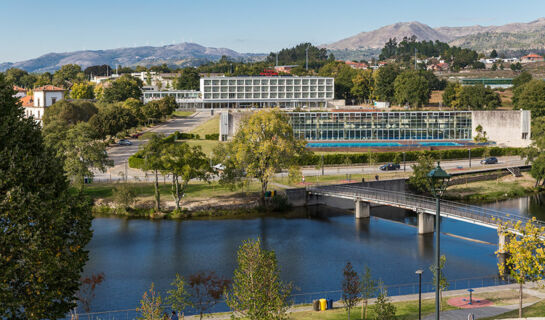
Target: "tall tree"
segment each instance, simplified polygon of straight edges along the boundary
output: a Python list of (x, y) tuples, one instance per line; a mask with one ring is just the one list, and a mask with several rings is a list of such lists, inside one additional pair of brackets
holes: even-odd
[(361, 283), (360, 287), (361, 297), (363, 301), (361, 313), (361, 319), (367, 319), (367, 310), (368, 302), (370, 298), (374, 297), (377, 290), (377, 282), (372, 278), (370, 269), (367, 265), (361, 277), (360, 283)]
[(184, 278), (178, 274), (176, 274), (176, 278), (171, 284), (174, 288), (167, 291), (168, 297), (167, 295), (166, 302), (171, 305), (172, 310), (179, 313), (184, 311), (187, 307), (191, 306), (190, 295), (189, 290), (188, 292), (187, 284)]
[(383, 285), (382, 281), (380, 281), (379, 286), (380, 288), (374, 308), (375, 314), (375, 319), (380, 320), (396, 320), (395, 312), (396, 314), (396, 308), (389, 300), (387, 290)]
[(81, 272), (88, 258), (88, 254), (85, 248), (92, 235), (90, 228), (92, 219), (90, 203), (81, 196), (69, 192), (69, 185), (63, 173), (61, 162), (55, 157), (53, 151), (44, 145), (40, 127), (33, 120), (24, 117), (24, 112), (14, 95), (11, 85), (0, 74), (0, 178), (0, 258), (0, 299), (1, 303), (0, 317), (7, 319), (30, 319), (61, 318), (74, 307), (75, 295), (78, 289)]
[(540, 117), (545, 116), (545, 81), (539, 80), (532, 80), (517, 88), (514, 92), (515, 96), (514, 97), (515, 107), (518, 109), (530, 110), (532, 113), (532, 117)]
[(277, 109), (272, 110), (265, 110), (254, 113), (248, 118), (244, 120), (232, 141), (228, 142), (228, 152), (224, 155), (224, 159), (227, 165), (231, 165), (245, 170), (246, 176), (257, 179), (261, 185), (261, 192), (260, 197), (262, 205), (265, 205), (265, 194), (268, 188), (269, 182), (276, 172), (295, 163), (298, 156), (305, 154), (304, 141), (300, 141), (294, 136), (292, 128), (285, 114)]
[(196, 68), (190, 67), (185, 67), (179, 72), (179, 76), (175, 80), (174, 87), (179, 90), (198, 90), (200, 86), (200, 77), (198, 72)]
[(208, 173), (211, 171), (208, 159), (207, 159), (200, 146), (190, 146), (184, 142), (179, 143), (172, 143), (164, 147), (162, 158), (163, 160), (163, 172), (168, 173), (172, 175), (172, 194), (176, 205), (176, 209), (180, 212), (180, 202), (184, 195), (190, 180), (195, 179), (208, 180)]
[(433, 168), (433, 159), (430, 155), (422, 154), (418, 158), (416, 163), (412, 165), (413, 174), (411, 176), (408, 181), (409, 188), (414, 191), (420, 193), (424, 193), (429, 191), (430, 189), (429, 183), (427, 175)]
[(353, 86), (351, 90), (351, 94), (361, 100), (369, 100), (372, 95), (374, 84), (373, 74), (372, 70), (364, 70), (357, 73), (353, 80), (352, 78)]
[(448, 107), (453, 107), (453, 102), (455, 102), (457, 94), (458, 91), (461, 90), (461, 86), (459, 83), (455, 82), (448, 82), (442, 95), (442, 104)]
[(350, 320), (350, 312), (352, 308), (356, 306), (361, 299), (360, 294), (360, 281), (359, 277), (357, 273), (353, 268), (351, 263), (348, 261), (343, 270), (342, 290), (342, 294), (341, 299), (347, 311), (348, 316), (348, 320)]
[(356, 75), (357, 71), (341, 61), (331, 61), (326, 64), (320, 68), (319, 73), (320, 76), (335, 77), (335, 97), (339, 99), (348, 99), (352, 98), (351, 90), (354, 84), (352, 80)]
[(76, 83), (71, 87), (70, 96), (73, 99), (94, 99), (94, 87), (91, 83), (85, 82), (78, 82), (80, 83)]
[(535, 216), (532, 219), (524, 224), (520, 221), (515, 223), (499, 221), (498, 235), (501, 237), (508, 237), (505, 242), (503, 252), (499, 250), (495, 253), (500, 257), (500, 255), (506, 255), (505, 263), (498, 263), (499, 271), (501, 275), (509, 274), (519, 285), (519, 318), (522, 318), (523, 290), (523, 284), (527, 282), (539, 281), (545, 279), (545, 241), (542, 236), (545, 232), (545, 227), (538, 225)]
[(139, 152), (144, 160), (142, 169), (147, 171), (150, 170), (154, 172), (155, 180), (154, 186), (155, 192), (154, 191), (155, 203), (155, 209), (158, 214), (160, 211), (160, 197), (158, 175), (159, 171), (164, 170), (164, 162), (162, 157), (166, 143), (163, 135), (153, 134), (148, 142), (140, 148)]
[(373, 98), (380, 101), (386, 101), (390, 102), (394, 101), (395, 92), (394, 85), (395, 80), (400, 72), (399, 68), (396, 65), (390, 64), (382, 67), (373, 73), (374, 77), (374, 85)]
[(124, 101), (130, 98), (140, 99), (142, 93), (141, 89), (143, 85), (142, 81), (138, 78), (131, 77), (130, 75), (122, 75), (121, 77), (111, 82), (109, 86), (103, 88), (102, 100), (109, 103), (113, 102), (117, 102)]
[(494, 49), (493, 49), (490, 54), (490, 58), (497, 58), (498, 56), (497, 51)]
[(442, 303), (442, 297), (443, 291), (447, 290), (449, 285), (449, 283), (445, 276), (443, 272), (444, 267), (445, 269), (446, 261), (446, 257), (445, 255), (441, 255), (439, 265), (439, 274), (437, 274), (437, 268), (436, 264), (431, 265), (429, 268), (430, 270), (433, 274), (433, 281), (432, 279), (434, 286), (435, 286), (437, 282), (437, 277), (439, 277), (439, 288), (440, 306), (441, 310), (443, 308)]
[(224, 292), (229, 288), (230, 281), (217, 276), (214, 272), (199, 272), (189, 277), (188, 285), (189, 299), (192, 307), (199, 313), (200, 319), (203, 319), (203, 314), (216, 305), (222, 297)]
[(144, 320), (159, 320), (163, 312), (162, 303), (162, 299), (160, 293), (155, 290), (154, 283), (152, 283), (149, 290), (144, 293), (142, 298), (140, 302), (141, 306), (136, 309), (142, 315), (137, 319)]
[(428, 103), (431, 95), (430, 85), (427, 79), (418, 72), (412, 71), (404, 71), (395, 78), (394, 85), (394, 95), (395, 99), (398, 104), (409, 104), (414, 107), (419, 108)]
[(242, 318), (252, 320), (281, 320), (288, 319), (287, 312), (289, 305), (288, 299), (291, 293), (292, 287), (291, 283), (286, 284), (281, 281), (275, 252), (262, 249), (261, 239), (244, 241), (240, 247), (237, 254), (237, 267), (234, 272), (232, 283), (232, 287), (226, 294), (226, 302), (230, 309), (235, 312), (233, 318)]
[(78, 80), (84, 80), (83, 74), (80, 66), (76, 64), (65, 64), (58, 70), (53, 74), (53, 84), (57, 86), (61, 86), (67, 88), (71, 86), (71, 84)]
[(47, 127), (51, 122), (59, 121), (69, 125), (73, 125), (79, 122), (86, 122), (99, 111), (93, 103), (86, 101), (71, 102), (66, 100), (61, 100), (45, 109), (43, 117), (44, 126)]

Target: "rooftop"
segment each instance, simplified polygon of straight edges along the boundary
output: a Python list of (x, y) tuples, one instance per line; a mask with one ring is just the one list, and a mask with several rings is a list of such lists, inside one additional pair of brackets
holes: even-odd
[(52, 92), (59, 91), (65, 91), (65, 89), (51, 85), (44, 85), (46, 86), (39, 87), (35, 89), (34, 88), (34, 92), (49, 91), (54, 91)]

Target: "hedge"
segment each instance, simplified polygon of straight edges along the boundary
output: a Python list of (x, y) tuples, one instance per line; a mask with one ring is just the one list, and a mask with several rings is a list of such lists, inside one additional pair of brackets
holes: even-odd
[(206, 140), (219, 140), (219, 133), (215, 133), (211, 134), (206, 134), (205, 137)]
[[(423, 154), (430, 155), (435, 159), (440, 160), (457, 159), (468, 158), (468, 149), (448, 149), (450, 150), (412, 151), (405, 152), (405, 161), (416, 161), (419, 155)], [(325, 165), (336, 165), (348, 163), (368, 163), (368, 153), (332, 153), (328, 154), (324, 154), (323, 159)], [(489, 150), (491, 156), (501, 156), (520, 155), (523, 148), (511, 148), (491, 147)], [(397, 152), (373, 152), (376, 156), (375, 161), (380, 163), (387, 162), (393, 162), (397, 155), (402, 155), (401, 151)], [(321, 155), (315, 154), (311, 154), (298, 159), (299, 165), (315, 166), (320, 164)], [(472, 158), (476, 158), (483, 157), (486, 148), (475, 148), (470, 150)]]

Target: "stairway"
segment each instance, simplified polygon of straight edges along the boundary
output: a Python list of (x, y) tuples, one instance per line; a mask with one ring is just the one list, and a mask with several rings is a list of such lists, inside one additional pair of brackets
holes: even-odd
[(519, 167), (510, 167), (512, 168), (507, 168), (507, 169), (513, 176), (518, 177), (522, 177), (522, 175)]

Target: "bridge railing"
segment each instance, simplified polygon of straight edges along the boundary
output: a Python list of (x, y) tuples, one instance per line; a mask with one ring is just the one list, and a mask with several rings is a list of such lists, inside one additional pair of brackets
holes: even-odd
[[(320, 193), (339, 194), (364, 201), (368, 200), (372, 202), (374, 200), (416, 209), (425, 209), (435, 212), (435, 199), (431, 197), (396, 191), (372, 188), (354, 185), (350, 186), (342, 186), (336, 185), (334, 186), (327, 186), (309, 187), (308, 191)], [(442, 200), (441, 203), (442, 212), (446, 214), (455, 215), (488, 224), (497, 225), (500, 221), (507, 222), (516, 223), (521, 220), (524, 223), (530, 220), (527, 216), (515, 215), (500, 211), (482, 207), (446, 200)], [(538, 226), (545, 226), (545, 222), (537, 221)]]

